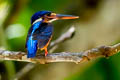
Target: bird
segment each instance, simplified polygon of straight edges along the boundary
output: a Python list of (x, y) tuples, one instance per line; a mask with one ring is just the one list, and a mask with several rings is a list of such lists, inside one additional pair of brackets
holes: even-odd
[(53, 27), (52, 22), (56, 20), (69, 19), (75, 19), (80, 17), (76, 16), (70, 15), (57, 14), (51, 11), (39, 11), (35, 13), (34, 13), (31, 18), (31, 27), (29, 28), (26, 40), (26, 44), (25, 46), (27, 50), (27, 58), (35, 58), (36, 54), (39, 48), (42, 52), (43, 49), (45, 51), (45, 55), (46, 57), (48, 53), (47, 48), (51, 40), (53, 33)]

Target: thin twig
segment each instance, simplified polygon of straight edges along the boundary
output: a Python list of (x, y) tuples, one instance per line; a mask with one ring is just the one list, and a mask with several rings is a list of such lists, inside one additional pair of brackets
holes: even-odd
[(49, 49), (58, 44), (66, 40), (71, 38), (73, 35), (75, 31), (75, 28), (74, 27), (70, 27), (72, 28), (68, 29), (68, 31), (60, 36), (59, 38), (52, 42), (51, 43)]
[(15, 75), (11, 80), (17, 80), (21, 78), (24, 74), (28, 72), (35, 67), (35, 64), (31, 63), (28, 64)]
[[(63, 34), (57, 39), (55, 41), (51, 42), (49, 47), (48, 48), (49, 52), (52, 53), (58, 46), (58, 44), (62, 42), (68, 40), (66, 39), (70, 39), (73, 35), (75, 31), (75, 28), (73, 26), (69, 28), (68, 31)], [(35, 64), (29, 63), (24, 67), (17, 73), (16, 74), (11, 80), (17, 80), (27, 73), (37, 65)]]

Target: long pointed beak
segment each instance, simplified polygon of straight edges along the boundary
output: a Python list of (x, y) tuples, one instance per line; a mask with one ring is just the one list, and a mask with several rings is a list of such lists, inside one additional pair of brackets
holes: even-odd
[(67, 15), (62, 14), (58, 14), (52, 13), (51, 16), (47, 17), (50, 18), (52, 18), (57, 20), (64, 19), (75, 19), (79, 18), (79, 16)]
[(56, 19), (75, 19), (79, 18), (79, 16), (67, 15), (60, 14), (56, 14)]

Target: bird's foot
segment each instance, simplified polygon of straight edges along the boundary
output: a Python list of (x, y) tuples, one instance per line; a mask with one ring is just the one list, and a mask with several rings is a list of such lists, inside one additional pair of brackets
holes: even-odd
[(45, 50), (45, 56), (47, 56), (48, 52), (46, 47)]

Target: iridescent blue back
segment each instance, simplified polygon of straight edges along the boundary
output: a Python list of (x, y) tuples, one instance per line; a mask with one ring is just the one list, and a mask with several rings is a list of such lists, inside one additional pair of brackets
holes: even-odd
[(42, 48), (49, 42), (49, 38), (50, 39), (53, 32), (53, 27), (50, 23), (46, 23), (38, 22), (34, 24), (33, 24), (29, 30), (26, 43), (26, 47), (28, 52), (28, 56), (26, 57), (31, 58), (32, 58), (36, 56), (37, 50), (38, 48)]

